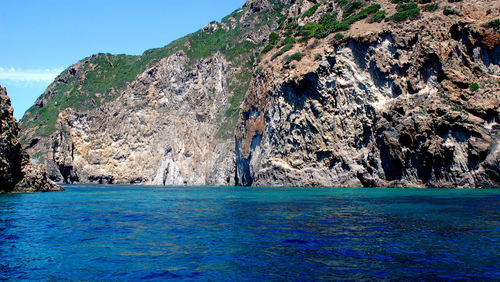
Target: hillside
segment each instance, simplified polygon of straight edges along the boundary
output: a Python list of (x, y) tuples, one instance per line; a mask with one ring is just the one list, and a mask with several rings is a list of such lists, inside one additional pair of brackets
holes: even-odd
[(21, 120), (21, 140), (36, 163), (44, 164), (53, 179), (60, 182), (213, 185), (389, 186), (487, 187), (498, 186), (500, 181), (498, 134), (500, 61), (499, 32), (500, 4), (495, 1), (336, 1), (292, 1), (251, 0), (219, 23), (214, 21), (201, 30), (178, 40), (163, 48), (146, 51), (142, 56), (99, 54), (80, 61), (60, 74)]

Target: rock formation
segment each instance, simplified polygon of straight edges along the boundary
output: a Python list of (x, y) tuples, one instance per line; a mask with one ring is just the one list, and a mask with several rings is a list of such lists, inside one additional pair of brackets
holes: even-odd
[(29, 156), (22, 148), (17, 139), (18, 131), (18, 125), (13, 116), (13, 111), (9, 97), (7, 95), (6, 89), (0, 86), (0, 165), (0, 193), (9, 192), (31, 192), (48, 191), (63, 190), (63, 188), (57, 185), (49, 179), (46, 171), (42, 168), (34, 166), (30, 163)]
[[(52, 179), (62, 183), (136, 183), (162, 185), (233, 185), (235, 181), (234, 129), (238, 118), (239, 108), (252, 77), (251, 72), (259, 49), (274, 23), (267, 23), (260, 20), (275, 12), (266, 1), (254, 1), (217, 23), (211, 23), (198, 32), (181, 39), (164, 48), (149, 50), (139, 57), (103, 54), (94, 55), (81, 61), (64, 71), (27, 112), (21, 121), (22, 140), (35, 161), (47, 167)], [(136, 73), (130, 82), (126, 81), (131, 73)]]
[(199, 31), (178, 40), (163, 48), (148, 50), (140, 57), (100, 54), (84, 59), (63, 72), (22, 119), (22, 141), (36, 162), (46, 165), (53, 180), (69, 183), (134, 183), (172, 185), (351, 186), (435, 187), (496, 187), (500, 185), (499, 146), (500, 4), (494, 0), (454, 1), (296, 1), (251, 0), (219, 23), (212, 22)]
[(499, 115), (500, 111), (500, 38), (497, 30), (485, 28), (480, 20), (479, 5), (489, 3), (498, 11), (498, 1), (467, 1), (452, 7), (464, 13), (476, 10), (465, 18), (461, 16), (449, 17), (440, 12), (431, 12), (414, 21), (369, 28), (366, 23), (357, 23), (339, 40), (333, 34), (314, 46), (308, 46), (312, 40), (289, 52), (306, 51), (304, 57), (291, 69), (289, 59), (274, 61), (268, 55), (263, 58), (263, 72), (255, 77), (246, 98), (236, 134), (237, 184), (243, 185), (306, 186), (473, 187), (498, 187), (500, 183)]
[(85, 113), (79, 113), (69, 108), (59, 114), (57, 126), (59, 134), (52, 140), (53, 159), (65, 182), (102, 183), (141, 183), (161, 185), (181, 185), (230, 184), (234, 183), (234, 157), (231, 153), (234, 147), (233, 139), (217, 139), (214, 133), (219, 130), (217, 121), (224, 113), (224, 105), (228, 103), (227, 91), (224, 86), (224, 68), (228, 65), (220, 55), (202, 60), (194, 70), (186, 70), (187, 66), (186, 57), (181, 51), (163, 60), (146, 71), (130, 84), (117, 100)]

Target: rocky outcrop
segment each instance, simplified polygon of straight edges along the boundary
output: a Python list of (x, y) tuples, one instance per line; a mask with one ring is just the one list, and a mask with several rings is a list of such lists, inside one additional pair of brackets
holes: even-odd
[[(352, 28), (342, 40), (333, 40), (333, 35), (311, 50), (291, 69), (289, 60), (271, 61), (264, 58), (260, 67), (265, 71), (255, 76), (245, 101), (236, 135), (237, 185), (305, 186), (474, 187), (498, 187), (500, 183), (500, 155), (499, 138), (500, 88), (497, 80), (500, 75), (500, 47), (496, 31), (482, 27), (480, 21), (463, 22), (461, 18), (450, 18), (438, 13), (423, 16), (418, 20), (371, 31)], [(289, 52), (303, 51), (308, 47), (307, 43)], [(471, 87), (475, 82), (479, 88)]]
[(63, 190), (63, 188), (57, 185), (50, 180), (46, 172), (43, 168), (34, 166), (30, 163), (29, 156), (22, 148), (17, 139), (18, 131), (18, 125), (13, 116), (13, 110), (5, 88), (0, 86), (0, 169), (0, 193), (5, 192), (31, 192), (48, 191)]

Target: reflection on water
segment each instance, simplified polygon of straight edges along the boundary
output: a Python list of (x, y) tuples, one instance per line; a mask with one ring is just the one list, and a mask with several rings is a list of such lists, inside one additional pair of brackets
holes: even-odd
[(181, 278), (191, 280), (278, 279), (294, 278), (309, 279), (500, 279), (500, 223), (500, 190), (422, 190), (360, 189), (192, 188), (140, 188), (133, 186), (69, 186), (67, 192), (35, 194), (0, 195), (0, 278), (19, 279), (76, 279), (81, 280), (154, 279)]

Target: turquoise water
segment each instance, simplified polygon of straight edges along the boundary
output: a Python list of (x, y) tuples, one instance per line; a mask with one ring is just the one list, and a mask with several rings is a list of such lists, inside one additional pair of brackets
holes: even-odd
[(271, 280), (294, 279), (306, 280), (339, 279), (500, 279), (500, 190), (443, 190), (343, 188), (322, 189), (300, 188), (281, 189), (275, 188), (196, 188), (71, 185), (63, 192), (0, 195), (0, 279), (54, 280), (158, 280), (171, 278), (185, 280)]

